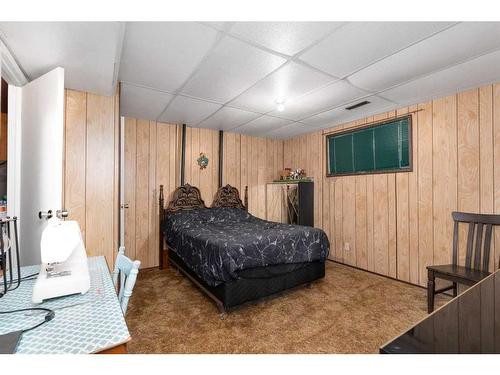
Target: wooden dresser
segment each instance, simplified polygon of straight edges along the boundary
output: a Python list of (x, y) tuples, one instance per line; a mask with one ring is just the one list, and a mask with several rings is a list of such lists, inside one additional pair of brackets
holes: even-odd
[(278, 182), (268, 183), (266, 189), (266, 220), (284, 223), (289, 223), (310, 226), (314, 226), (314, 181), (300, 181), (298, 182)]

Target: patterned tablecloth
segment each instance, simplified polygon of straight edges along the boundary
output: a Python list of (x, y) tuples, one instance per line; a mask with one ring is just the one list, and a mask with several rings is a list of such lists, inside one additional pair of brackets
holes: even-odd
[[(0, 298), (0, 311), (14, 310), (31, 307), (45, 307), (55, 311), (55, 318), (42, 326), (24, 334), (17, 348), (17, 353), (30, 354), (57, 354), (70, 353), (74, 354), (98, 352), (125, 343), (131, 339), (112, 281), (105, 259), (101, 256), (88, 258), (88, 263), (91, 282), (90, 290), (85, 295), (73, 295), (49, 300), (39, 305), (31, 303), (32, 291), (35, 280), (28, 280), (22, 281), (20, 287), (16, 290), (8, 292), (4, 297)], [(20, 312), (0, 315), (0, 334), (28, 328), (42, 321), (46, 312)], [(30, 275), (39, 271), (39, 266), (22, 267), (22, 276)]]

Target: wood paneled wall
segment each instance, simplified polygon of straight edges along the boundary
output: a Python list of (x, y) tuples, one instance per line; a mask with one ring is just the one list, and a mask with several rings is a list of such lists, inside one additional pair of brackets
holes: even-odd
[[(158, 191), (160, 183), (164, 185), (166, 205), (172, 193), (179, 184), (179, 166), (181, 154), (181, 126), (129, 118), (126, 118), (124, 140), (125, 156), (125, 202), (130, 206), (125, 211), (125, 240), (126, 254), (130, 257), (141, 260), (141, 267), (145, 268), (158, 266)], [(245, 186), (249, 186), (249, 211), (262, 218), (266, 218), (266, 184), (278, 176), (279, 170), (283, 168), (283, 141), (252, 137), (231, 133), (224, 133), (224, 159), (223, 184), (228, 183), (238, 188), (243, 196)], [(210, 206), (218, 187), (219, 133), (215, 130), (186, 127), (185, 182), (199, 187), (206, 205)], [(209, 159), (208, 167), (202, 170), (196, 162), (201, 152), (205, 153)]]
[(128, 209), (124, 209), (125, 217), (125, 250), (128, 257), (140, 260), (142, 268), (146, 268), (158, 266), (158, 254), (159, 186), (164, 184), (164, 192), (167, 203), (171, 194), (178, 185), (179, 167), (179, 126), (151, 121), (125, 118), (124, 131), (124, 155), (125, 169), (124, 173), (125, 199)]
[[(425, 267), (430, 264), (448, 262), (450, 258), (452, 231), (451, 210), (457, 210), (500, 213), (500, 168), (494, 168), (500, 164), (500, 84), (483, 87), (410, 107), (364, 119), (325, 131), (320, 131), (284, 141), (253, 137), (231, 133), (224, 133), (224, 160), (223, 183), (237, 186), (243, 196), (245, 186), (249, 186), (249, 209), (256, 216), (266, 218), (266, 183), (272, 181), (283, 167), (304, 168), (315, 180), (315, 225), (324, 229), (330, 237), (332, 259), (423, 286), (426, 280)], [(118, 242), (118, 206), (119, 131), (118, 98), (66, 90), (64, 203), (72, 218), (79, 222), (89, 255), (105, 255), (109, 265), (113, 265)], [(178, 172), (180, 130), (178, 126), (127, 118), (125, 138), (130, 140), (125, 156), (132, 167), (125, 169), (126, 186), (133, 184), (126, 197), (128, 203), (126, 241), (127, 252), (130, 256), (140, 258), (145, 268), (157, 265), (157, 188), (164, 183), (167, 196), (178, 186)], [(324, 134), (403, 114), (413, 111), (413, 172), (325, 178), (326, 167)], [(199, 186), (206, 204), (210, 205), (218, 183), (218, 131), (187, 127), (185, 174), (186, 182)], [(496, 229), (491, 267), (497, 266), (500, 256), (500, 230)], [(196, 162), (200, 152), (205, 152), (211, 160), (208, 169), (200, 170)], [(460, 260), (464, 259), (464, 247), (461, 243)], [(351, 250), (344, 250), (346, 241)]]
[[(276, 178), (283, 167), (283, 141), (249, 136), (224, 131), (223, 150), (223, 185), (228, 184), (237, 187), (243, 201), (245, 186), (248, 186), (249, 206), (249, 211), (260, 218), (266, 218), (266, 184)], [(186, 127), (186, 136), (185, 182), (189, 183), (200, 188), (201, 193), (206, 205), (210, 206), (218, 188), (219, 140), (219, 132), (215, 130)], [(201, 170), (197, 162), (201, 151), (209, 157), (209, 166), (205, 169)]]
[[(224, 131), (223, 152), (223, 185), (228, 184), (237, 187), (243, 201), (245, 186), (248, 186), (249, 204), (250, 212), (262, 218), (266, 218), (266, 184), (277, 178), (281, 169), (283, 169), (283, 141), (249, 136)], [(186, 136), (185, 182), (189, 183), (200, 188), (201, 193), (206, 205), (210, 206), (218, 188), (219, 140), (219, 132), (215, 130), (186, 127)], [(209, 164), (207, 168), (202, 170), (196, 162), (201, 152), (205, 153), (209, 159)]]
[(65, 152), (64, 175), (64, 201), (65, 209), (69, 211), (69, 219), (79, 221), (88, 256), (105, 255), (108, 264), (112, 269), (118, 246), (119, 213), (118, 209), (119, 199), (118, 195), (119, 177), (119, 127), (118, 94), (113, 97), (100, 96), (88, 93), (70, 90), (66, 90), (65, 105)]
[[(315, 202), (315, 225), (324, 229), (328, 234), (331, 244), (331, 258), (344, 263), (416, 284), (426, 285), (426, 265), (451, 262), (452, 225), (451, 212), (457, 210), (486, 213), (500, 213), (500, 118), (500, 84), (494, 84), (360, 120), (324, 131), (320, 131), (285, 141), (284, 150), (285, 167), (304, 168), (316, 181)], [(324, 134), (359, 126), (365, 123), (402, 115), (412, 111), (413, 161), (413, 172), (326, 178), (325, 173), (326, 167)], [(497, 267), (500, 257), (500, 229), (496, 228), (490, 268)], [(461, 242), (460, 261), (465, 259), (465, 244)], [(345, 251), (345, 243), (349, 243), (351, 250)]]
[(249, 212), (258, 217), (266, 218), (266, 184), (279, 177), (279, 170), (283, 169), (283, 141), (242, 135), (228, 132), (224, 133), (223, 168), (223, 185), (229, 184), (238, 188), (242, 201), (244, 197), (245, 186), (248, 186)]
[(284, 168), (300, 169), (304, 169), (308, 177), (314, 177), (314, 220), (315, 226), (322, 227), (322, 222), (323, 208), (321, 204), (321, 199), (323, 192), (323, 178), (325, 169), (321, 162), (322, 156), (323, 138), (321, 132), (313, 132), (284, 142)]
[[(207, 206), (210, 206), (218, 187), (218, 168), (219, 138), (218, 131), (209, 129), (186, 127), (186, 134), (185, 163), (185, 183), (188, 183), (199, 188), (201, 192), (202, 198)], [(200, 153), (205, 153), (210, 161), (206, 169), (201, 169), (197, 163)]]

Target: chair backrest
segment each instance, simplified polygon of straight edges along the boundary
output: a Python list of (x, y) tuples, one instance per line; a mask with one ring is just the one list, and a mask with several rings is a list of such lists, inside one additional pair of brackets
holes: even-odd
[(480, 214), (461, 212), (452, 212), (452, 217), (454, 221), (453, 251), (452, 256), (452, 263), (456, 265), (458, 262), (458, 243), (459, 223), (469, 223), (467, 240), (465, 267), (479, 270), (488, 271), (489, 267), (491, 242), (493, 226), (500, 225), (500, 215), (488, 214)]
[(140, 265), (140, 261), (136, 260), (132, 261), (124, 255), (125, 251), (125, 247), (121, 246), (118, 253), (115, 264), (113, 275), (113, 281), (124, 316), (127, 310), (129, 299), (132, 294), (136, 281)]

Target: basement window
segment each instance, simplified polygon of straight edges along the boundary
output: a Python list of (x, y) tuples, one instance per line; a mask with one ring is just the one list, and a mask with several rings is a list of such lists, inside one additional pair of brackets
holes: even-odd
[(397, 172), (408, 172), (412, 170), (411, 133), (411, 116), (405, 116), (381, 122), (326, 136), (327, 152), (327, 176), (335, 176), (382, 173)]

